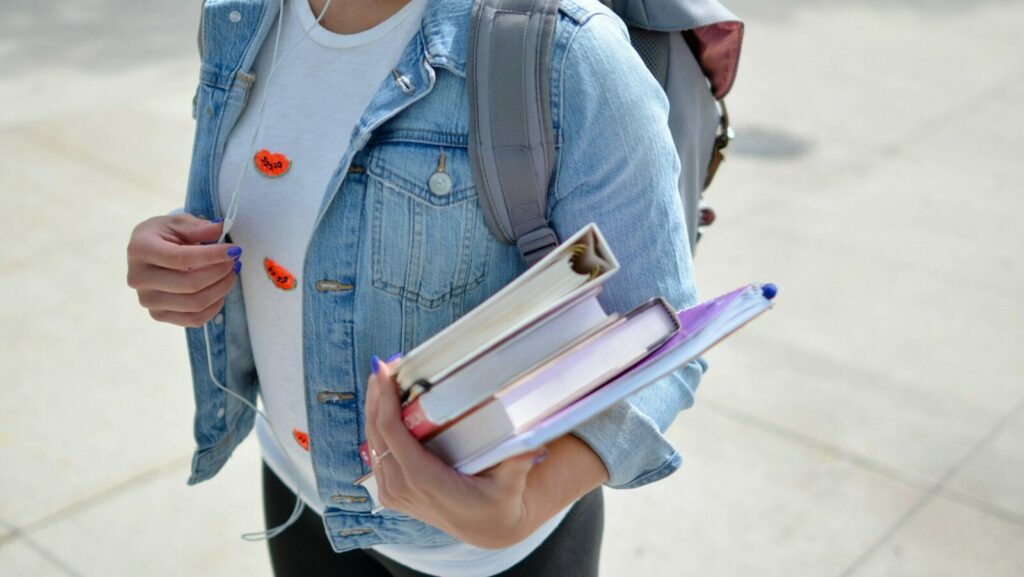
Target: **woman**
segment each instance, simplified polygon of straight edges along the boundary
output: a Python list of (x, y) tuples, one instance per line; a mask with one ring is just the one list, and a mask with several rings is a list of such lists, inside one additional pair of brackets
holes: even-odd
[[(423, 450), (402, 427), (391, 365), (375, 357), (413, 348), (504, 286), (524, 270), (518, 251), (490, 236), (478, 203), (468, 159), (465, 60), (470, 0), (334, 0), (288, 0), (279, 14), (278, 2), (253, 1), (215, 3), (205, 7), (201, 77), (193, 107), (198, 126), (184, 214), (150, 218), (134, 230), (129, 246), (129, 282), (154, 319), (186, 327), (197, 404), (192, 484), (213, 477), (254, 424), (254, 412), (218, 385), (254, 403), (258, 390), (271, 422), (256, 425), (264, 457), (264, 498), (268, 529), (286, 522), (296, 493), (309, 508), (296, 523), (268, 541), (276, 575), (596, 576), (602, 525), (600, 486), (635, 487), (660, 479), (678, 468), (681, 459), (661, 433), (690, 401), (702, 371), (695, 362), (537, 452), (515, 457), (476, 477), (460, 475)], [(666, 127), (667, 101), (630, 46), (624, 26), (611, 12), (590, 0), (563, 0), (551, 52), (552, 103), (559, 162), (549, 193), (550, 221), (561, 239), (596, 221), (625, 269), (607, 285), (601, 299), (607, 310), (623, 311), (659, 294), (679, 308), (695, 302), (690, 252), (676, 185), (680, 164)], [(369, 471), (357, 454), (364, 439), (373, 447), (384, 512), (374, 514), (366, 492), (351, 482)], [(227, 244), (219, 240), (236, 191), (240, 200)]]

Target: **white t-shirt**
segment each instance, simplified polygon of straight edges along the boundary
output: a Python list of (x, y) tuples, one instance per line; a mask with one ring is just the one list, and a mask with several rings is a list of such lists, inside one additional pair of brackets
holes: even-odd
[[(387, 20), (364, 32), (343, 35), (330, 32), (317, 24), (307, 0), (289, 0), (283, 17), (278, 59), (286, 55), (271, 79), (260, 133), (253, 150), (249, 150), (271, 67), (276, 23), (255, 62), (256, 83), (247, 106), (228, 139), (218, 180), (221, 212), (226, 213), (241, 168), (246, 168), (231, 240), (243, 247), (241, 279), (254, 358), (261, 385), (261, 398), (288, 456), (274, 443), (270, 429), (259, 419), (256, 428), (264, 459), (270, 468), (314, 510), (322, 514), (324, 507), (318, 496), (310, 455), (300, 442), (308, 429), (303, 384), (301, 273), (306, 250), (326, 187), (347, 149), (350, 134), (383, 80), (387, 78), (419, 26), (427, 0), (413, 0)], [(505, 549), (487, 550), (459, 542), (447, 546), (377, 545), (374, 549), (417, 571), (449, 577), (482, 577), (501, 572), (530, 554), (557, 526), (568, 510), (561, 512), (523, 542)], [(286, 173), (276, 178), (265, 177), (250, 164), (257, 149), (285, 155), (290, 164)], [(294, 277), (294, 288), (289, 290), (287, 279), (275, 284), (264, 269), (266, 258)], [(293, 480), (286, 458), (294, 464), (298, 478)]]

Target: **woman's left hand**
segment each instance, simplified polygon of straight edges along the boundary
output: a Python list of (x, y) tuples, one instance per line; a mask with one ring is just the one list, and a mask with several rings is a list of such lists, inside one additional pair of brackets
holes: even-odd
[(521, 541), (541, 525), (546, 519), (535, 519), (527, 505), (527, 478), (536, 463), (546, 455), (546, 448), (514, 457), (474, 476), (463, 475), (426, 450), (403, 424), (397, 383), (388, 364), (374, 358), (376, 373), (369, 378), (366, 406), (366, 433), (371, 452), (380, 505), (409, 515), (438, 528), (466, 543), (483, 548), (502, 548)]

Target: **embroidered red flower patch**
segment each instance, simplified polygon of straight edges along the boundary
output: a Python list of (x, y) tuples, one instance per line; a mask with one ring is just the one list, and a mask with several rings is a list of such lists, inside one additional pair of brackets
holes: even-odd
[(307, 433), (303, 432), (296, 428), (297, 429), (293, 429), (293, 436), (295, 440), (305, 451), (309, 452), (309, 437)]
[(278, 153), (273, 153), (266, 149), (262, 149), (254, 155), (254, 162), (257, 169), (260, 173), (269, 178), (275, 178), (284, 175), (290, 168), (291, 162), (284, 154)]
[(267, 256), (263, 261), (264, 268), (269, 278), (279, 289), (286, 290), (292, 290), (296, 285), (295, 277), (286, 269)]

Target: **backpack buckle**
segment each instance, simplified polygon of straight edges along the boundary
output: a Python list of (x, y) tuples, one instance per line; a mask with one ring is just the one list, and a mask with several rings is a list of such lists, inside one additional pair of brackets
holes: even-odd
[(717, 100), (721, 110), (720, 122), (718, 132), (715, 139), (711, 156), (703, 188), (706, 190), (710, 185), (720, 165), (725, 159), (724, 151), (735, 137), (735, 132), (730, 126), (728, 113), (724, 100)]
[(517, 246), (524, 261), (530, 266), (542, 258), (559, 244), (557, 236), (550, 227), (545, 226), (520, 236), (517, 241)]

